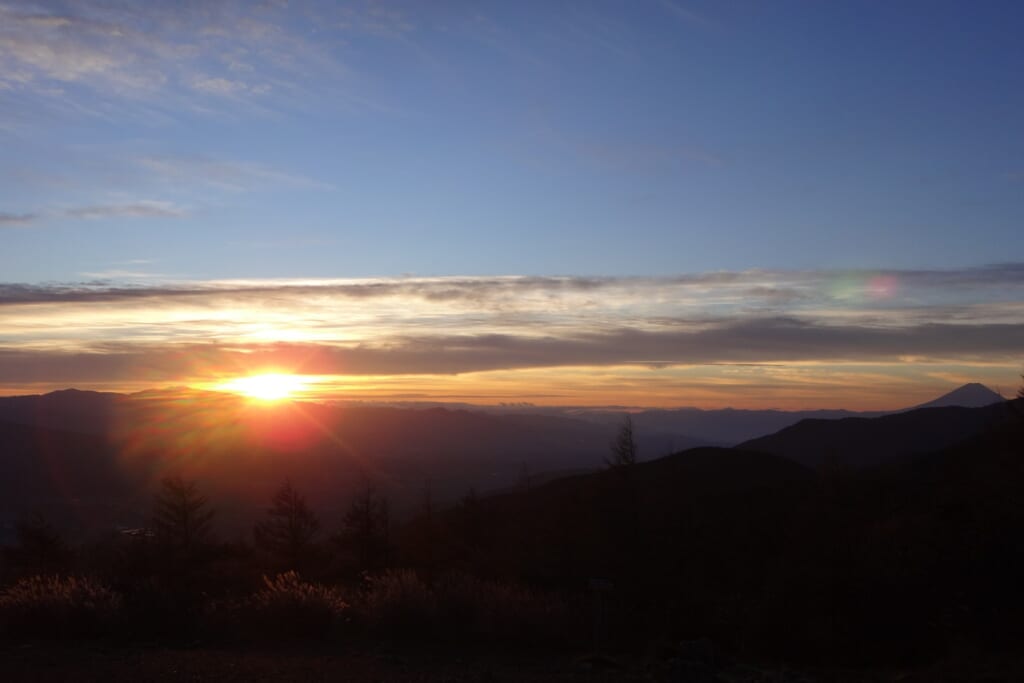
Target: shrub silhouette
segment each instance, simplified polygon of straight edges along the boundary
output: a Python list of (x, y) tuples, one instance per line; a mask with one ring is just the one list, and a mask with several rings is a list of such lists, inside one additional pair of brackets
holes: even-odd
[(414, 571), (407, 569), (391, 569), (377, 575), (366, 576), (366, 586), (356, 606), (357, 617), (366, 627), (395, 636), (427, 635), (437, 615), (436, 597), (431, 589)]
[(9, 635), (24, 637), (94, 637), (111, 632), (117, 624), (122, 603), (120, 595), (93, 579), (85, 577), (48, 575), (36, 575), (18, 581), (0, 595), (0, 620)]
[(226, 635), (248, 637), (258, 639), (319, 638), (329, 634), (340, 617), (349, 607), (340, 589), (302, 580), (296, 571), (288, 571), (271, 578), (263, 576), (263, 589), (245, 599), (217, 604), (210, 612), (209, 619), (215, 629)]
[(516, 582), (488, 580), (462, 573), (450, 573), (441, 578), (435, 586), (436, 603), (439, 610), (439, 626), (461, 639), (472, 638), (505, 643), (513, 642), (550, 644), (567, 641), (570, 629), (570, 615), (566, 603), (552, 595), (540, 593)]

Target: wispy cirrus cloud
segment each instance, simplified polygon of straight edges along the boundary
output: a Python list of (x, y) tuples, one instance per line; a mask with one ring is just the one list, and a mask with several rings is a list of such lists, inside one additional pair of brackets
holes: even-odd
[[(43, 223), (44, 219), (175, 218), (183, 218), (194, 214), (198, 206), (231, 203), (233, 194), (275, 191), (325, 191), (334, 189), (332, 185), (305, 175), (254, 161), (204, 157), (177, 157), (90, 150), (86, 158), (71, 159), (65, 164), (63, 173), (44, 172), (31, 168), (16, 169), (5, 174), (14, 186), (25, 187), (32, 195), (44, 190), (53, 203), (23, 212), (0, 212), (0, 227), (14, 227)], [(107, 189), (111, 184), (123, 188), (121, 192), (111, 193)]]
[(155, 175), (161, 182), (184, 186), (204, 185), (223, 190), (234, 191), (249, 191), (266, 187), (288, 187), (314, 189), (331, 189), (331, 185), (298, 173), (289, 172), (264, 164), (248, 161), (202, 158), (182, 158), (149, 156), (136, 159), (133, 164)]
[(273, 87), (269, 84), (264, 83), (258, 84), (253, 84), (242, 80), (208, 76), (204, 74), (199, 74), (192, 80), (191, 85), (194, 89), (206, 93), (227, 97), (237, 96), (247, 94), (263, 94), (269, 92)]
[(161, 86), (168, 80), (156, 59), (167, 45), (161, 41), (146, 41), (143, 33), (135, 29), (133, 21), (116, 18), (99, 6), (81, 5), (77, 12), (64, 14), (41, 12), (32, 4), (0, 6), (0, 58), (6, 67), (0, 80), (8, 88), (35, 88), (53, 83), (86, 84), (99, 88), (126, 91), (151, 90)]
[(71, 208), (63, 211), (63, 215), (73, 218), (90, 220), (112, 218), (179, 218), (187, 215), (187, 210), (170, 202), (155, 200), (140, 200), (124, 203), (98, 204)]
[(37, 219), (37, 215), (32, 213), (16, 213), (0, 212), (0, 227), (17, 227), (29, 225)]
[[(16, 2), (0, 5), (0, 90), (18, 91), (49, 99), (55, 104), (83, 101), (65, 89), (85, 89), (130, 104), (166, 102), (173, 109), (185, 104), (193, 113), (231, 101), (253, 106), (294, 106), (296, 96), (310, 95), (300, 83), (312, 81), (354, 107), (368, 102), (351, 89), (350, 69), (338, 52), (346, 35), (387, 36), (406, 34), (415, 27), (405, 12), (373, 2), (338, 7), (301, 3), (292, 7), (281, 4), (236, 5), (232, 3), (200, 3), (187, 6), (86, 0), (62, 7)], [(280, 95), (288, 100), (267, 100), (270, 95)], [(103, 108), (91, 110), (94, 115), (103, 115)]]

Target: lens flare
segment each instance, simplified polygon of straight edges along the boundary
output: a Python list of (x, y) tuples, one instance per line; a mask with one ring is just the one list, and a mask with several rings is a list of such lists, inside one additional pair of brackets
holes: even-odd
[(898, 283), (896, 278), (890, 275), (878, 275), (870, 279), (868, 283), (868, 291), (872, 299), (887, 299), (892, 298), (895, 294), (897, 289)]

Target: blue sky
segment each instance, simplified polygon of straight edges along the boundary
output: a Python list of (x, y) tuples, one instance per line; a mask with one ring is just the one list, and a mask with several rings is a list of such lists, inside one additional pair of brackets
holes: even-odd
[(1024, 13), (1017, 3), (687, 3), (674, 1), (617, 3), (371, 3), (273, 5), (202, 3), (176, 5), (61, 3), (4, 5), (0, 42), (0, 203), (5, 247), (0, 262), (5, 281), (76, 280), (93, 273), (140, 272), (180, 278), (512, 274), (647, 275), (725, 269), (808, 267), (923, 268), (970, 266), (1013, 260), (1024, 206), (1024, 50), (1018, 32)]
[[(1024, 333), (1024, 87), (1024, 6), (1014, 2), (464, 2), (238, 3), (0, 2), (0, 393), (80, 383), (117, 388), (139, 367), (159, 367), (152, 381), (171, 381), (182, 368), (165, 362), (174, 347), (293, 344), (315, 345), (316, 375), (405, 376), (402, 392), (416, 392), (472, 372), (548, 373), (485, 378), (490, 399), (515, 399), (525, 386), (560, 386), (584, 358), (639, 403), (653, 380), (636, 378), (637, 366), (662, 372), (657, 404), (727, 402), (731, 383), (721, 366), (761, 362), (791, 364), (749, 389), (787, 406), (817, 406), (838, 383), (877, 387), (853, 398), (866, 408), (978, 378), (1012, 388), (1020, 369), (1019, 335)], [(356, 306), (359, 292), (387, 289), (387, 315)], [(558, 400), (612, 401), (577, 377), (579, 392)], [(791, 347), (753, 354), (759, 334)], [(430, 369), (448, 351), (466, 360)], [(466, 386), (444, 395), (471, 396)]]

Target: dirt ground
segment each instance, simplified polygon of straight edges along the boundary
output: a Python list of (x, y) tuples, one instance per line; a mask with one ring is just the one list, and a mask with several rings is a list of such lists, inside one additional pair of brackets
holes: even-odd
[(460, 653), (456, 648), (439, 651), (379, 647), (356, 650), (325, 646), (284, 649), (219, 649), (200, 647), (73, 645), (46, 643), (0, 644), (0, 680), (11, 683), (26, 681), (95, 683), (185, 681), (225, 683), (257, 681), (460, 683), (496, 683), (572, 681), (670, 681), (682, 683), (1001, 683), (1024, 681), (1024, 661), (1018, 658), (980, 656), (975, 653), (962, 653), (943, 662), (914, 670), (863, 671), (813, 670), (798, 671), (761, 666), (733, 664), (714, 670), (678, 661), (656, 662), (624, 658), (521, 653)]

